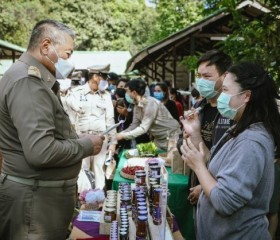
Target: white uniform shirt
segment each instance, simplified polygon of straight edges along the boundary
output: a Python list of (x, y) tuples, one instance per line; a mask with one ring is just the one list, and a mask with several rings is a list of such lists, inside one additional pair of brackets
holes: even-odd
[[(80, 87), (74, 89), (71, 94), (68, 95), (66, 99), (67, 104), (70, 108), (78, 113), (77, 131), (81, 133), (85, 132), (86, 133), (90, 131), (96, 133), (100, 133), (104, 131), (111, 126), (115, 124), (114, 117), (114, 109), (110, 93), (106, 91), (104, 92), (99, 91), (93, 92), (89, 86), (87, 82), (86, 84)], [(109, 134), (110, 137), (116, 134), (116, 130), (114, 128)]]

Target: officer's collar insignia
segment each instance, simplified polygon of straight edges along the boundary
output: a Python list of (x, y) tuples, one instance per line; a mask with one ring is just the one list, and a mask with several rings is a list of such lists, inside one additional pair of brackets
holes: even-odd
[(148, 101), (147, 100), (144, 96), (138, 103), (138, 107), (143, 108), (144, 106), (145, 105), (146, 105)]
[(41, 79), (41, 75), (40, 71), (37, 67), (33, 66), (29, 66), (28, 70), (28, 74), (29, 76), (33, 76)]

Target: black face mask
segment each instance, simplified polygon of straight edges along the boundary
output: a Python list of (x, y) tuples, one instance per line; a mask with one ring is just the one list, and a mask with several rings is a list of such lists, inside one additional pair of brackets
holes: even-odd
[(121, 98), (125, 98), (125, 96), (126, 90), (123, 88), (116, 88), (115, 93), (117, 95)]

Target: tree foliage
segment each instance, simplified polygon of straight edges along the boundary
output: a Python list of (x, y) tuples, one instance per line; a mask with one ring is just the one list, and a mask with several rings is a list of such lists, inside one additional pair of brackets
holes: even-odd
[(61, 21), (74, 28), (77, 34), (77, 50), (130, 50), (133, 54), (147, 46), (160, 40), (186, 27), (219, 9), (225, 8), (232, 13), (233, 19), (231, 26), (234, 31), (226, 40), (218, 43), (217, 47), (222, 49), (231, 55), (235, 61), (246, 60), (258, 62), (268, 69), (279, 82), (280, 70), (280, 52), (278, 48), (280, 44), (280, 5), (279, 0), (259, 0), (270, 8), (271, 12), (260, 17), (256, 17), (253, 21), (248, 21), (235, 9), (240, 0), (196, 0), (192, 1), (178, 0), (149, 0), (154, 3), (155, 8), (147, 7), (143, 0), (96, 0), (92, 1), (74, 0), (0, 0), (0, 38), (26, 48), (31, 29), (37, 21), (48, 18), (52, 18)]
[(242, 61), (252, 61), (260, 64), (269, 71), (280, 86), (280, 53), (278, 49), (280, 45), (280, 18), (279, 20), (280, 12), (280, 4), (278, 0), (261, 1), (272, 11), (260, 17), (255, 18), (253, 21), (247, 21), (247, 19), (242, 16), (240, 12), (235, 10), (236, 6), (239, 1), (231, 0), (207, 0), (209, 8), (206, 11), (216, 10), (218, 8), (227, 8), (233, 15), (232, 27), (234, 30), (233, 34), (228, 37), (226, 41), (221, 42), (217, 45), (219, 47), (232, 56), (235, 62)]
[(151, 37), (151, 41), (157, 41), (161, 40), (166, 37), (198, 21), (203, 18), (203, 10), (204, 8), (203, 1), (197, 0), (192, 1), (180, 0), (173, 1), (167, 0), (158, 0), (156, 1), (152, 1), (156, 6), (157, 15), (156, 28), (154, 33)]
[(155, 10), (146, 6), (143, 0), (97, 0), (93, 1), (73, 0), (29, 0), (25, 1), (21, 0), (16, 1), (6, 0), (0, 0), (0, 38), (25, 47), (27, 46), (28, 38), (35, 23), (40, 20), (47, 18), (52, 18), (61, 21), (74, 28), (77, 34), (77, 50), (129, 50), (135, 52), (141, 49), (149, 43), (148, 34), (153, 31), (155, 19)]
[[(30, 35), (30, 32), (35, 22), (43, 16), (46, 16), (46, 12), (44, 7), (39, 0), (29, 0), (25, 1), (21, 0), (15, 1), (10, 1), (0, 0), (0, 39), (2, 39), (19, 45), (25, 47), (27, 46), (27, 42)], [(53, 16), (47, 16), (51, 18)]]

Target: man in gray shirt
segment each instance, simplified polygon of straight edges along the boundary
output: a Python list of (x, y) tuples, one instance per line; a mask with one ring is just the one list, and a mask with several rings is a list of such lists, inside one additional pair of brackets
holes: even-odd
[(67, 62), (73, 52), (75, 35), (73, 31), (63, 24), (52, 20), (45, 20), (37, 23), (32, 32), (27, 52), (23, 54), (20, 58), (5, 74), (0, 83), (0, 148), (3, 154), (3, 166), (0, 178), (0, 240), (13, 239), (28, 239), (61, 240), (66, 238), (67, 229), (71, 220), (76, 199), (76, 183), (81, 164), (81, 160), (85, 157), (99, 153), (103, 143), (104, 137), (89, 135), (84, 135), (80, 140), (71, 125), (69, 118), (62, 106), (59, 95), (59, 84), (55, 78), (66, 78), (74, 68)]

